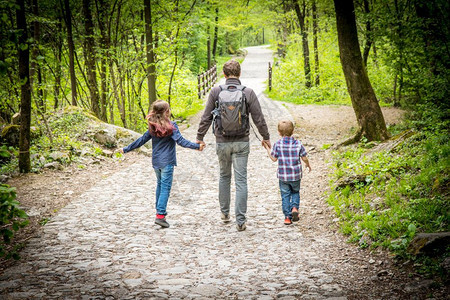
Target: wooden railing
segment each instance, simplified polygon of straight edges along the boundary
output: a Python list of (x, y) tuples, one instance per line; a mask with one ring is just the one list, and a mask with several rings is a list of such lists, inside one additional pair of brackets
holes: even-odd
[(210, 69), (198, 75), (198, 95), (199, 99), (203, 96), (209, 91), (216, 81), (217, 79), (217, 69), (215, 63)]

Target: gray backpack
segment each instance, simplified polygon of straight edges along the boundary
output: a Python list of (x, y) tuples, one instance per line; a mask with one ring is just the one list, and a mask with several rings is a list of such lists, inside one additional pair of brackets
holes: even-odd
[(213, 133), (216, 135), (221, 135), (227, 137), (235, 136), (237, 137), (246, 135), (249, 129), (249, 120), (248, 115), (247, 100), (244, 92), (245, 86), (239, 85), (220, 85), (220, 91), (215, 104), (215, 108), (212, 112), (213, 116)]

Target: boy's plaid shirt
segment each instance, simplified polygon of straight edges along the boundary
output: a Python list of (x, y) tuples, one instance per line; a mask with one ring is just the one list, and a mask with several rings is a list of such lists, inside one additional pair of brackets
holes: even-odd
[(302, 175), (302, 168), (300, 158), (307, 155), (307, 153), (301, 142), (297, 140), (292, 137), (283, 137), (275, 143), (272, 148), (271, 155), (272, 156), (278, 159), (278, 164), (277, 177), (282, 181), (296, 181), (301, 179)]

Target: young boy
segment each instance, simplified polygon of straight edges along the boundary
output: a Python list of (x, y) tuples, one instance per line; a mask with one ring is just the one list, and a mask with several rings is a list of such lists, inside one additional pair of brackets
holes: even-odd
[(300, 158), (302, 159), (306, 166), (311, 172), (311, 169), (308, 158), (306, 157), (307, 153), (301, 142), (292, 137), (294, 126), (292, 122), (288, 120), (283, 120), (278, 123), (278, 131), (281, 138), (273, 145), (272, 152), (269, 147), (266, 147), (269, 157), (274, 161), (278, 161), (277, 177), (279, 178), (279, 183), (282, 202), (282, 210), (285, 216), (284, 224), (288, 225), (292, 224), (292, 221), (298, 221), (299, 219), (300, 189), (300, 185), (302, 174), (302, 168)]

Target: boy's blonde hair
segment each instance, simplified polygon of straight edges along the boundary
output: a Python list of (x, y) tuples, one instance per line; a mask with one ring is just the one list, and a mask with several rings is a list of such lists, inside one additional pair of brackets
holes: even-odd
[(292, 136), (294, 129), (294, 124), (289, 120), (281, 120), (278, 124), (278, 130), (281, 136)]

